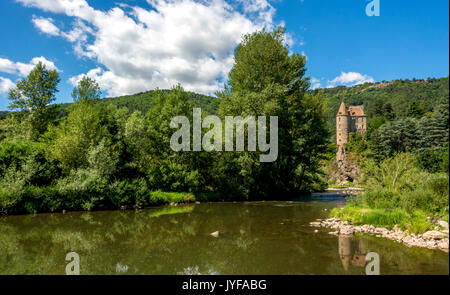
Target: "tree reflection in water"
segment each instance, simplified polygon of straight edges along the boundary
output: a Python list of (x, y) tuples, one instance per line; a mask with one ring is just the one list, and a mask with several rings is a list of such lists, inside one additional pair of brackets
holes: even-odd
[[(391, 241), (372, 237), (337, 238), (324, 230), (317, 233), (308, 225), (311, 220), (327, 217), (327, 211), (337, 205), (332, 202), (297, 202), (204, 203), (199, 205), (171, 206), (134, 211), (71, 212), (64, 214), (46, 214), (0, 217), (0, 274), (65, 274), (65, 257), (68, 252), (77, 252), (80, 257), (81, 274), (166, 274), (189, 273), (214, 274), (364, 274), (365, 254), (371, 251), (379, 253), (381, 261), (381, 272), (397, 274), (448, 273), (448, 254), (437, 251), (409, 248)], [(219, 230), (220, 234), (216, 239), (208, 234)]]

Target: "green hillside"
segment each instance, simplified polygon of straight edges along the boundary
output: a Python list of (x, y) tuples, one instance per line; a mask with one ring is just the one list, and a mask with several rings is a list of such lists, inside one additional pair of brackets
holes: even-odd
[[(334, 128), (334, 118), (342, 100), (348, 105), (364, 105), (365, 111), (369, 119), (382, 114), (390, 107), (386, 104), (390, 104), (392, 113), (398, 118), (404, 117), (408, 116), (408, 109), (412, 109), (416, 108), (419, 113), (425, 114), (433, 111), (436, 104), (444, 97), (448, 96), (449, 90), (449, 77), (442, 78), (432, 78), (425, 80), (396, 80), (388, 82), (367, 83), (351, 87), (341, 86), (332, 88), (318, 89), (310, 92), (313, 93), (322, 92), (327, 101), (329, 109), (329, 122), (330, 128)], [(119, 107), (126, 107), (132, 112), (138, 110), (145, 114), (149, 109), (156, 92), (156, 89), (144, 92), (118, 97), (108, 97), (101, 100), (101, 103), (113, 104)], [(205, 112), (212, 113), (216, 113), (220, 102), (218, 98), (204, 95), (192, 92), (189, 92), (190, 97), (196, 106), (201, 107)], [(60, 112), (60, 116), (65, 116), (68, 103), (57, 105)], [(8, 112), (6, 111), (0, 111), (0, 119), (4, 118)], [(167, 94), (170, 90), (160, 90)]]
[(332, 88), (320, 89), (311, 92), (315, 93), (322, 91), (327, 100), (329, 109), (329, 121), (333, 128), (335, 123), (334, 119), (340, 104), (342, 100), (348, 105), (364, 105), (365, 112), (370, 119), (379, 116), (393, 116), (397, 118), (402, 118), (410, 116), (421, 117), (433, 111), (435, 107), (442, 98), (448, 97), (449, 91), (449, 77), (442, 78), (430, 78), (426, 80), (420, 80), (416, 79), (408, 80), (396, 80), (388, 82), (367, 83), (351, 87), (340, 86)]
[[(111, 97), (102, 99), (101, 102), (104, 103), (116, 105), (118, 107), (126, 107), (132, 112), (137, 111), (135, 110), (141, 111), (144, 115), (149, 110), (152, 104), (153, 99), (157, 90), (151, 90), (149, 91), (143, 92), (131, 95), (122, 96), (118, 97)], [(196, 106), (201, 107), (205, 111), (209, 113), (214, 113), (217, 111), (219, 103), (219, 99), (213, 97), (200, 94), (192, 92), (188, 92), (191, 100)], [(159, 90), (164, 93), (168, 94), (170, 90)]]
[[(125, 96), (101, 98), (100, 103), (114, 105), (119, 108), (125, 107), (132, 113), (139, 110), (142, 114), (146, 114), (149, 109), (156, 94), (157, 90), (150, 90), (148, 91)], [(219, 105), (219, 99), (211, 96), (208, 96), (192, 92), (187, 92), (191, 100), (196, 107), (200, 107), (203, 111), (211, 114), (215, 114)], [(55, 106), (59, 115), (57, 117), (63, 117), (67, 115), (67, 107), (72, 103), (63, 103)], [(0, 112), (0, 119), (6, 116), (7, 112)], [(165, 94), (167, 94), (172, 90), (158, 90)]]
[[(367, 83), (351, 87), (341, 86), (311, 91), (313, 94), (321, 90), (327, 101), (330, 112), (329, 115), (332, 122), (342, 100), (348, 105), (364, 105), (365, 111), (369, 118), (381, 115), (389, 109), (387, 104), (391, 104), (391, 111), (397, 118), (408, 117), (408, 110), (416, 109), (420, 116), (433, 111), (435, 107), (442, 98), (448, 96), (449, 90), (449, 77), (442, 78), (432, 78), (425, 80), (396, 80), (388, 82)], [(109, 97), (101, 100), (102, 103), (114, 104), (118, 107), (126, 107), (132, 112), (136, 110), (146, 113), (152, 104), (152, 100), (156, 92), (154, 89), (146, 92), (117, 97)], [(220, 100), (215, 97), (189, 92), (191, 98), (195, 105), (200, 107), (209, 113), (216, 113)], [(167, 93), (171, 90), (160, 90)]]

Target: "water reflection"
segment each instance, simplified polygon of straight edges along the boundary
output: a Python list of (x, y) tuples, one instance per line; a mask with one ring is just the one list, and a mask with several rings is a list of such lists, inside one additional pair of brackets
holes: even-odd
[[(423, 249), (409, 248), (391, 241), (369, 237), (339, 238), (328, 234), (326, 230), (315, 233), (308, 223), (318, 218), (325, 218), (329, 210), (338, 205), (330, 201), (326, 202), (309, 201), (305, 202), (293, 202), (222, 203), (164, 207), (134, 211), (73, 212), (63, 214), (43, 214), (0, 218), (0, 274), (65, 274), (65, 255), (71, 251), (79, 253), (81, 274), (282, 274), (364, 274), (364, 254), (374, 251), (380, 254), (382, 274), (399, 274), (448, 273), (449, 258), (448, 253)], [(219, 230), (220, 234), (216, 239), (208, 234)]]
[(366, 250), (367, 246), (367, 240), (361, 239), (354, 240), (351, 236), (343, 235), (339, 235), (338, 240), (339, 250), (338, 250), (341, 261), (345, 271), (348, 271), (350, 265), (358, 267), (364, 267), (366, 263), (365, 258), (368, 251)]

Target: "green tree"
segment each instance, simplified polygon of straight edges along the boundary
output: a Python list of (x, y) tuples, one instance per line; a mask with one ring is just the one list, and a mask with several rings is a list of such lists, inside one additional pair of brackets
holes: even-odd
[(377, 116), (372, 118), (371, 117), (368, 121), (368, 124), (367, 129), (366, 136), (370, 141), (370, 137), (371, 139), (373, 133), (381, 126), (385, 123), (386, 123), (386, 119), (382, 116)]
[(417, 120), (412, 118), (402, 119), (388, 122), (377, 129), (372, 135), (369, 144), (374, 157), (379, 160), (390, 157), (398, 153), (409, 152), (413, 152), (417, 150), (418, 143), (417, 124)]
[(50, 70), (40, 61), (29, 74), (28, 76), (22, 79), (17, 83), (15, 88), (11, 89), (8, 96), (10, 101), (9, 109), (18, 110), (27, 113), (27, 119), (29, 119), (33, 135), (31, 136), (36, 137), (44, 133), (48, 124), (53, 117), (53, 108), (48, 106), (55, 100), (55, 94), (57, 91), (57, 84), (61, 81), (56, 70)]
[(448, 97), (441, 100), (433, 113), (427, 116), (421, 118), (418, 123), (418, 130), (417, 130), (419, 138), (420, 139), (418, 148), (421, 150), (429, 148), (438, 149), (448, 144), (449, 140), (449, 102)]
[(242, 41), (238, 46), (235, 53), (235, 63), (229, 74), (229, 84), (232, 92), (258, 92), (262, 91), (271, 84), (277, 84), (286, 87), (288, 91), (294, 92), (295, 91), (304, 93), (309, 86), (308, 79), (303, 78), (306, 70), (305, 65), (305, 57), (296, 53), (289, 55), (288, 47), (284, 45), (285, 35), (285, 29), (281, 27), (271, 32), (261, 31), (254, 34), (248, 34), (244, 36)]
[(367, 148), (365, 139), (358, 133), (351, 132), (349, 136), (349, 140), (347, 145), (345, 147), (345, 151), (354, 153), (357, 155), (361, 155), (366, 149)]
[[(173, 151), (170, 146), (170, 139), (175, 130), (170, 127), (170, 123), (175, 116), (185, 116), (192, 122), (194, 105), (189, 98), (189, 93), (185, 92), (182, 87), (178, 85), (169, 92), (157, 91), (153, 104), (146, 116), (145, 129), (141, 127), (142, 121), (137, 113), (132, 119), (127, 122), (127, 141), (131, 141), (144, 133), (148, 140), (144, 138), (139, 139), (137, 143), (142, 143), (147, 150), (136, 154), (134, 159), (139, 166), (143, 168), (150, 184), (153, 188), (169, 191), (199, 191), (203, 190), (206, 183), (205, 180), (212, 164), (209, 159), (210, 153), (206, 152), (181, 152)], [(134, 143), (129, 147), (134, 149), (139, 148)], [(192, 136), (190, 142), (192, 151)]]
[(278, 28), (272, 32), (260, 31), (244, 36), (235, 53), (235, 63), (229, 75), (229, 87), (217, 95), (223, 99), (218, 110), (221, 116), (278, 116), (278, 157), (275, 162), (267, 163), (259, 163), (259, 152), (225, 153), (219, 163), (219, 174), (223, 176), (222, 190), (228, 189), (250, 198), (276, 195), (311, 190), (314, 179), (318, 171), (321, 154), (326, 152), (327, 129), (325, 122), (323, 99), (320, 92), (314, 95), (305, 95), (309, 85), (308, 78), (304, 77), (305, 71), (305, 57), (296, 53), (289, 54), (289, 50), (285, 44), (285, 28)]
[(396, 117), (392, 107), (392, 104), (388, 102), (389, 103), (384, 104), (383, 107), (383, 115), (386, 119), (391, 120), (395, 119), (395, 117)]
[(100, 99), (101, 93), (100, 88), (97, 82), (93, 79), (89, 77), (85, 76), (78, 82), (78, 85), (74, 88), (72, 93), (72, 97), (75, 102), (82, 100), (92, 101), (96, 101)]
[(88, 166), (88, 152), (91, 147), (98, 145), (103, 138), (112, 138), (107, 127), (107, 113), (106, 108), (98, 104), (92, 104), (86, 101), (80, 101), (70, 106), (69, 111), (69, 115), (57, 126), (50, 128), (49, 132), (46, 136), (50, 145), (50, 151), (54, 159), (58, 161), (60, 166), (65, 174), (71, 171)]
[(423, 104), (416, 101), (413, 101), (408, 107), (406, 114), (408, 117), (419, 118), (420, 118), (425, 115), (426, 111), (426, 110)]
[(383, 110), (384, 104), (383, 100), (378, 98), (374, 102), (371, 106), (370, 108), (369, 115), (371, 117), (379, 116), (383, 116)]

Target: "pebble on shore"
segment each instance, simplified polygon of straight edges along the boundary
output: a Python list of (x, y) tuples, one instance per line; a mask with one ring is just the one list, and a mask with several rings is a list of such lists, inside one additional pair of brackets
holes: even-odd
[(449, 242), (448, 225), (443, 222), (441, 226), (448, 226), (443, 230), (436, 230), (428, 231), (422, 234), (413, 234), (402, 230), (396, 225), (392, 230), (376, 227), (372, 225), (363, 225), (359, 226), (351, 225), (346, 221), (342, 221), (336, 217), (323, 220), (318, 219), (315, 221), (310, 223), (311, 226), (316, 227), (330, 228), (336, 230), (329, 232), (329, 234), (336, 235), (352, 235), (355, 233), (362, 233), (374, 235), (377, 237), (381, 237), (390, 239), (404, 244), (409, 247), (413, 246), (431, 249), (439, 249), (448, 252), (449, 248)]

